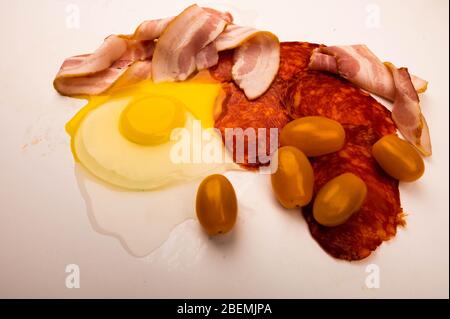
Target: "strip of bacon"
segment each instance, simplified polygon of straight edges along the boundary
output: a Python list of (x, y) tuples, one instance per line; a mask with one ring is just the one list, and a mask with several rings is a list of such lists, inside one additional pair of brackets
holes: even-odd
[(260, 32), (259, 30), (249, 27), (244, 27), (232, 24), (229, 24), (226, 28), (219, 36), (215, 41), (215, 45), (218, 51), (233, 49), (237, 47), (253, 36)]
[(169, 18), (150, 20), (145, 21), (138, 26), (133, 35), (128, 36), (128, 37), (139, 41), (143, 41), (154, 40), (158, 38), (166, 28), (170, 22), (175, 18), (170, 16)]
[(215, 15), (224, 20), (229, 24), (231, 24), (233, 21), (233, 17), (231, 13), (227, 12), (222, 12), (212, 8), (204, 7), (203, 8), (204, 10), (214, 15)]
[(244, 92), (248, 99), (252, 100), (257, 98), (264, 94), (270, 86), (278, 71), (280, 60), (280, 45), (277, 37), (269, 32), (260, 32), (235, 49), (234, 56), (234, 64), (232, 70), (232, 77), (235, 82)]
[(76, 61), (80, 63), (71, 63), (74, 61), (64, 61), (60, 71), (57, 76), (60, 77), (82, 76), (92, 74), (107, 69), (127, 51), (128, 46), (126, 40), (114, 35), (106, 38), (103, 44), (92, 54), (83, 56), (86, 58)]
[[(168, 17), (168, 18), (149, 20), (142, 22), (135, 31), (134, 34), (125, 37), (127, 37), (136, 40), (153, 40), (158, 38), (167, 27), (169, 24), (175, 17)], [(232, 15), (227, 12), (221, 12), (217, 10), (210, 8), (203, 8), (207, 11), (218, 16), (229, 23), (232, 23), (233, 19)]]
[(157, 42), (153, 58), (152, 77), (155, 82), (172, 81), (180, 81), (184, 80), (192, 74), (197, 68), (196, 61), (196, 57), (199, 52), (218, 37), (224, 30), (228, 22), (219, 15), (204, 9), (196, 5), (192, 5), (186, 9), (172, 21), (168, 25)]
[(153, 53), (155, 48), (155, 44), (154, 40), (146, 41), (129, 40), (127, 43), (127, 49), (125, 53), (120, 57), (120, 60), (127, 60), (131, 62), (137, 61), (141, 61), (149, 59), (153, 56)]
[[(151, 61), (138, 61), (130, 66), (130, 61), (122, 60), (118, 60), (110, 67), (104, 70), (91, 75), (79, 77), (62, 77), (54, 80), (54, 85), (55, 89), (62, 94), (70, 96), (79, 95), (97, 95), (102, 93), (120, 81), (121, 85), (127, 85), (148, 78), (151, 73)], [(72, 59), (76, 60), (76, 56)]]
[[(154, 82), (173, 81), (181, 81), (186, 79), (195, 71), (209, 68), (218, 63), (219, 51), (234, 49), (234, 65), (232, 71), (232, 77), (235, 82), (244, 92), (248, 99), (255, 99), (262, 95), (269, 87), (276, 75), (279, 65), (279, 39), (271, 33), (257, 30), (253, 28), (232, 25), (233, 18), (230, 13), (192, 5), (183, 11), (180, 15), (163, 19), (144, 21), (132, 35), (113, 35), (107, 38), (100, 48), (92, 54), (69, 58), (63, 64), (54, 81), (54, 85), (58, 92), (64, 95), (83, 94), (98, 94), (110, 87), (133, 63), (153, 58), (151, 71)], [(116, 62), (122, 67), (117, 67)]]
[[(77, 56), (65, 60), (53, 83), (55, 88), (60, 94), (69, 96), (86, 94), (89, 95), (94, 95), (102, 93), (114, 84), (135, 61), (144, 61), (152, 56), (154, 48), (154, 41), (140, 41), (128, 40), (126, 43), (127, 47), (123, 54), (116, 60), (110, 64), (106, 63), (100, 68), (97, 66), (100, 70), (96, 71), (92, 68), (90, 72), (83, 72), (88, 69), (90, 64), (92, 66), (92, 61), (96, 61), (99, 56), (95, 57), (96, 53)], [(136, 68), (146, 70), (140, 66)], [(110, 47), (110, 43), (105, 46)], [(147, 78), (147, 75), (142, 78)]]
[[(338, 74), (345, 78), (351, 82), (368, 91), (392, 101), (395, 99), (395, 88), (392, 76), (388, 69), (368, 47), (364, 45), (351, 45), (349, 46), (340, 46), (320, 47), (314, 50), (310, 60), (309, 68), (315, 70), (326, 71)], [(417, 92), (421, 93), (425, 91), (427, 87), (428, 82), (415, 76), (411, 76), (414, 85)]]
[(415, 90), (418, 93), (424, 93), (427, 89), (428, 85), (428, 81), (427, 81), (416, 76), (410, 74), (411, 80)]
[[(133, 35), (112, 35), (105, 39), (104, 43), (93, 53), (68, 58), (63, 63), (54, 81), (54, 87), (60, 94), (69, 96), (82, 94), (93, 95), (100, 94), (112, 86), (127, 70), (133, 63), (150, 59), (153, 54), (155, 46), (154, 40), (158, 38), (167, 25), (174, 18), (167, 18), (158, 20), (146, 21), (139, 26)], [(126, 74), (134, 74), (137, 70), (139, 74), (146, 71), (151, 72), (150, 63), (139, 64)], [(139, 78), (148, 78), (152, 73), (139, 76)]]
[(200, 51), (196, 56), (196, 62), (197, 70), (202, 70), (207, 69), (217, 64), (219, 60), (219, 55), (214, 42), (212, 42)]
[(136, 83), (143, 80), (151, 79), (151, 71), (152, 63), (148, 59), (143, 61), (138, 61), (132, 64), (126, 71), (114, 84), (114, 88), (119, 88)]
[(309, 68), (313, 70), (324, 71), (336, 74), (340, 73), (339, 72), (337, 64), (336, 59), (334, 56), (325, 54), (318, 51), (318, 49), (315, 49), (312, 54), (310, 59)]
[(320, 70), (338, 74), (349, 81), (370, 92), (385, 98), (394, 102), (392, 112), (392, 117), (402, 135), (412, 144), (425, 156), (430, 156), (432, 152), (429, 131), (426, 121), (420, 109), (418, 93), (425, 92), (428, 82), (416, 76), (411, 76), (406, 68), (402, 68), (398, 69), (390, 63), (383, 63), (364, 45), (353, 45), (351, 46), (342, 46), (320, 47), (315, 49), (310, 59), (309, 68), (313, 70)]
[(405, 138), (407, 140), (412, 144), (425, 156), (430, 156), (432, 153), (431, 144), (428, 125), (421, 111), (418, 95), (414, 87), (410, 76), (408, 72), (407, 68), (397, 68), (391, 63), (386, 62), (385, 64), (392, 74), (393, 79), (395, 86), (395, 97), (392, 112), (392, 116), (399, 130)]
[(71, 96), (76, 95), (96, 95), (101, 93), (111, 87), (116, 80), (126, 71), (126, 68), (119, 68), (114, 66), (104, 70), (91, 75), (79, 77), (62, 77), (54, 80), (54, 87), (57, 91), (63, 95)]
[(224, 32), (218, 37), (214, 43), (217, 51), (235, 49), (234, 54), (234, 64), (232, 70), (232, 77), (236, 84), (242, 89), (249, 100), (257, 99), (268, 90), (278, 71), (280, 60), (280, 47), (278, 38), (270, 32), (262, 31), (253, 28), (234, 25), (228, 25)]

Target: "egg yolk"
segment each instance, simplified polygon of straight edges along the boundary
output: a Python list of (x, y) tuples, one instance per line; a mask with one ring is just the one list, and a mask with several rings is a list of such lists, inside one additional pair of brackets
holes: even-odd
[(171, 133), (173, 129), (184, 126), (185, 117), (184, 105), (177, 99), (164, 96), (148, 96), (139, 100), (131, 101), (121, 114), (119, 126), (121, 134), (129, 140), (135, 143), (148, 146), (161, 144), (167, 142), (170, 138)]

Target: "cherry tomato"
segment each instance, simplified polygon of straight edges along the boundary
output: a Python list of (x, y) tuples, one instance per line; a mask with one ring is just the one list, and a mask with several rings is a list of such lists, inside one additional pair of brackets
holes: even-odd
[(315, 199), (313, 206), (313, 216), (318, 223), (324, 226), (336, 226), (345, 222), (350, 216), (361, 208), (367, 193), (367, 188), (363, 180), (357, 176), (351, 173), (344, 173), (334, 178), (324, 185), (319, 191)]
[(276, 197), (282, 206), (286, 208), (291, 208), (305, 206), (311, 201), (313, 190), (314, 177), (313, 170), (309, 161), (303, 152), (296, 148), (291, 146), (285, 146), (278, 149), (274, 156), (277, 156), (277, 160), (273, 162), (277, 164), (276, 170), (271, 176), (271, 182)]
[(207, 177), (202, 181), (197, 191), (196, 204), (196, 212), (198, 220), (207, 233), (211, 235), (223, 234), (229, 232), (233, 227), (236, 221), (237, 213), (237, 198), (233, 187), (229, 180), (224, 175), (215, 174)]
[(415, 148), (407, 142), (401, 139), (395, 134), (386, 135), (375, 143), (372, 148), (372, 153), (377, 162), (384, 170), (389, 175), (399, 180), (408, 182), (415, 181), (423, 175), (424, 171), (424, 163), (422, 158)]
[(317, 116), (308, 116), (294, 120), (285, 125), (280, 134), (280, 142), (282, 146), (290, 145), (298, 148), (308, 156), (318, 156), (338, 151), (342, 148), (345, 142), (345, 132), (341, 124), (338, 122), (325, 117)]

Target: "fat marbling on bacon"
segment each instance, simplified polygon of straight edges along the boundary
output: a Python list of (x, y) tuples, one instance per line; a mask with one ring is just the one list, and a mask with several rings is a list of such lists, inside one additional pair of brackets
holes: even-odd
[(166, 28), (168, 24), (172, 21), (174, 17), (168, 17), (168, 18), (149, 20), (142, 22), (135, 31), (133, 35), (129, 36), (124, 36), (136, 40), (153, 40), (158, 38)]
[(196, 5), (192, 5), (186, 9), (172, 21), (168, 25), (161, 35), (157, 42), (153, 58), (152, 77), (154, 82), (175, 81), (182, 81), (188, 78), (197, 69), (196, 60), (197, 54), (204, 48), (215, 40), (225, 28), (228, 22), (219, 15), (208, 11)]
[(251, 100), (258, 98), (267, 91), (278, 72), (280, 61), (280, 46), (278, 38), (270, 32), (257, 30), (253, 28), (234, 25), (229, 25), (222, 34), (218, 37), (214, 43), (217, 51), (221, 51), (234, 49), (234, 64), (232, 70), (232, 77), (235, 82), (244, 92), (247, 98)]
[(118, 60), (110, 67), (102, 71), (90, 75), (77, 77), (60, 77), (54, 84), (58, 91), (59, 92), (64, 92), (63, 94), (68, 96), (81, 95), (96, 95), (100, 94), (109, 88), (118, 81), (124, 81), (121, 83), (131, 84), (147, 78), (151, 73), (151, 61), (138, 61), (130, 65), (129, 61), (122, 60)]
[(419, 150), (423, 155), (427, 156), (431, 155), (431, 144), (428, 127), (425, 119), (420, 109), (419, 100), (417, 93), (423, 93), (427, 88), (428, 82), (416, 76), (409, 74), (406, 68), (397, 69), (391, 63), (384, 63), (379, 60), (377, 56), (364, 45), (351, 45), (349, 46), (322, 46), (314, 50), (311, 56), (309, 64), (309, 69), (314, 70), (325, 71), (337, 74), (369, 92), (370, 92), (394, 102), (392, 116), (399, 130), (405, 138)]
[(125, 78), (135, 80), (148, 78), (151, 68), (151, 64), (148, 60), (152, 56), (154, 49), (154, 43), (152, 39), (138, 41), (129, 36), (122, 36), (112, 35), (105, 39), (104, 43), (93, 53), (71, 57), (64, 61), (53, 83), (56, 90), (63, 95), (96, 95), (105, 91), (126, 74)]
[(234, 53), (234, 65), (232, 69), (232, 77), (235, 82), (244, 92), (248, 99), (253, 99), (260, 97), (270, 86), (278, 71), (280, 58), (280, 49), (278, 40), (271, 32), (258, 32), (257, 34), (237, 48)]
[(406, 139), (415, 146), (423, 155), (427, 156), (431, 155), (432, 152), (428, 125), (421, 111), (419, 102), (419, 98), (407, 69), (408, 68), (397, 68), (391, 63), (385, 63), (392, 75), (395, 86), (395, 97), (392, 112), (392, 117), (397, 125), (399, 130)]
[(106, 38), (102, 45), (92, 54), (84, 55), (73, 58), (70, 58), (64, 62), (58, 76), (67, 77), (92, 74), (106, 69), (112, 65), (116, 61), (127, 51), (127, 41), (117, 36), (113, 35)]
[(218, 52), (235, 48), (235, 63), (233, 78), (250, 100), (259, 97), (267, 90), (276, 75), (279, 65), (279, 41), (273, 34), (246, 27), (240, 27), (232, 24), (233, 18), (230, 13), (193, 5), (185, 9), (179, 16), (145, 21), (140, 24), (132, 35), (113, 35), (106, 38), (103, 44), (94, 53), (72, 57), (65, 60), (54, 80), (54, 87), (62, 95), (77, 95), (82, 94), (95, 95), (104, 92), (121, 79), (130, 80), (153, 78), (154, 82), (184, 80), (196, 71), (209, 68), (218, 63)]
[[(392, 76), (388, 69), (374, 53), (365, 45), (356, 45), (320, 47), (314, 50), (310, 60), (309, 68), (315, 70), (326, 71), (338, 74), (351, 82), (368, 91), (389, 100), (393, 101), (395, 97), (395, 88)], [(417, 92), (421, 93), (425, 91), (427, 86), (427, 82), (415, 76), (411, 76), (414, 85)]]

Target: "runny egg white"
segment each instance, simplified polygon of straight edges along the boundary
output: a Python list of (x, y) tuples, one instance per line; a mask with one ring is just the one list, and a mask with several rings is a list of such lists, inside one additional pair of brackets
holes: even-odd
[[(200, 121), (202, 133), (214, 125), (214, 117), (222, 95), (221, 85), (210, 80), (195, 79), (185, 82), (156, 84), (150, 81), (145, 81), (110, 92), (106, 95), (91, 97), (87, 105), (67, 123), (66, 129), (71, 137), (72, 152), (77, 163), (76, 172), (79, 185), (95, 228), (99, 231), (119, 238), (122, 243), (133, 255), (144, 256), (162, 244), (175, 226), (195, 216), (195, 195), (197, 186), (201, 179), (210, 174), (236, 168), (230, 159), (221, 163), (189, 162), (180, 163), (173, 160), (173, 148), (178, 141), (170, 137), (174, 130), (184, 129), (194, 135), (196, 121)], [(210, 138), (207, 143), (223, 148), (220, 136), (208, 133)], [(190, 150), (196, 149), (194, 145), (190, 145)], [(224, 158), (228, 157), (223, 150)]]
[[(200, 181), (189, 181), (175, 185), (169, 188), (159, 189), (143, 192), (129, 191), (114, 187), (100, 180), (87, 171), (79, 162), (75, 164), (75, 174), (80, 191), (86, 205), (87, 212), (92, 228), (98, 233), (116, 238), (130, 255), (137, 257), (143, 257), (148, 255), (163, 244), (167, 240), (174, 229), (179, 225), (190, 219), (195, 219), (195, 199), (197, 187)], [(202, 230), (198, 228), (192, 231)]]
[[(124, 88), (106, 96), (92, 97), (87, 105), (68, 123), (66, 128), (72, 138), (72, 150), (75, 158), (95, 176), (113, 185), (132, 190), (151, 190), (184, 180), (189, 180), (205, 174), (219, 164), (195, 162), (191, 160), (184, 162), (174, 161), (174, 146), (180, 141), (173, 138), (179, 129), (183, 128), (193, 136), (197, 119), (203, 130), (213, 127), (215, 110), (221, 93), (220, 84), (214, 83), (191, 82), (155, 84), (150, 81), (144, 81), (139, 84)], [(220, 146), (220, 136), (213, 135), (210, 142)], [(194, 153), (194, 139), (188, 149)], [(188, 159), (192, 159), (191, 153)]]

